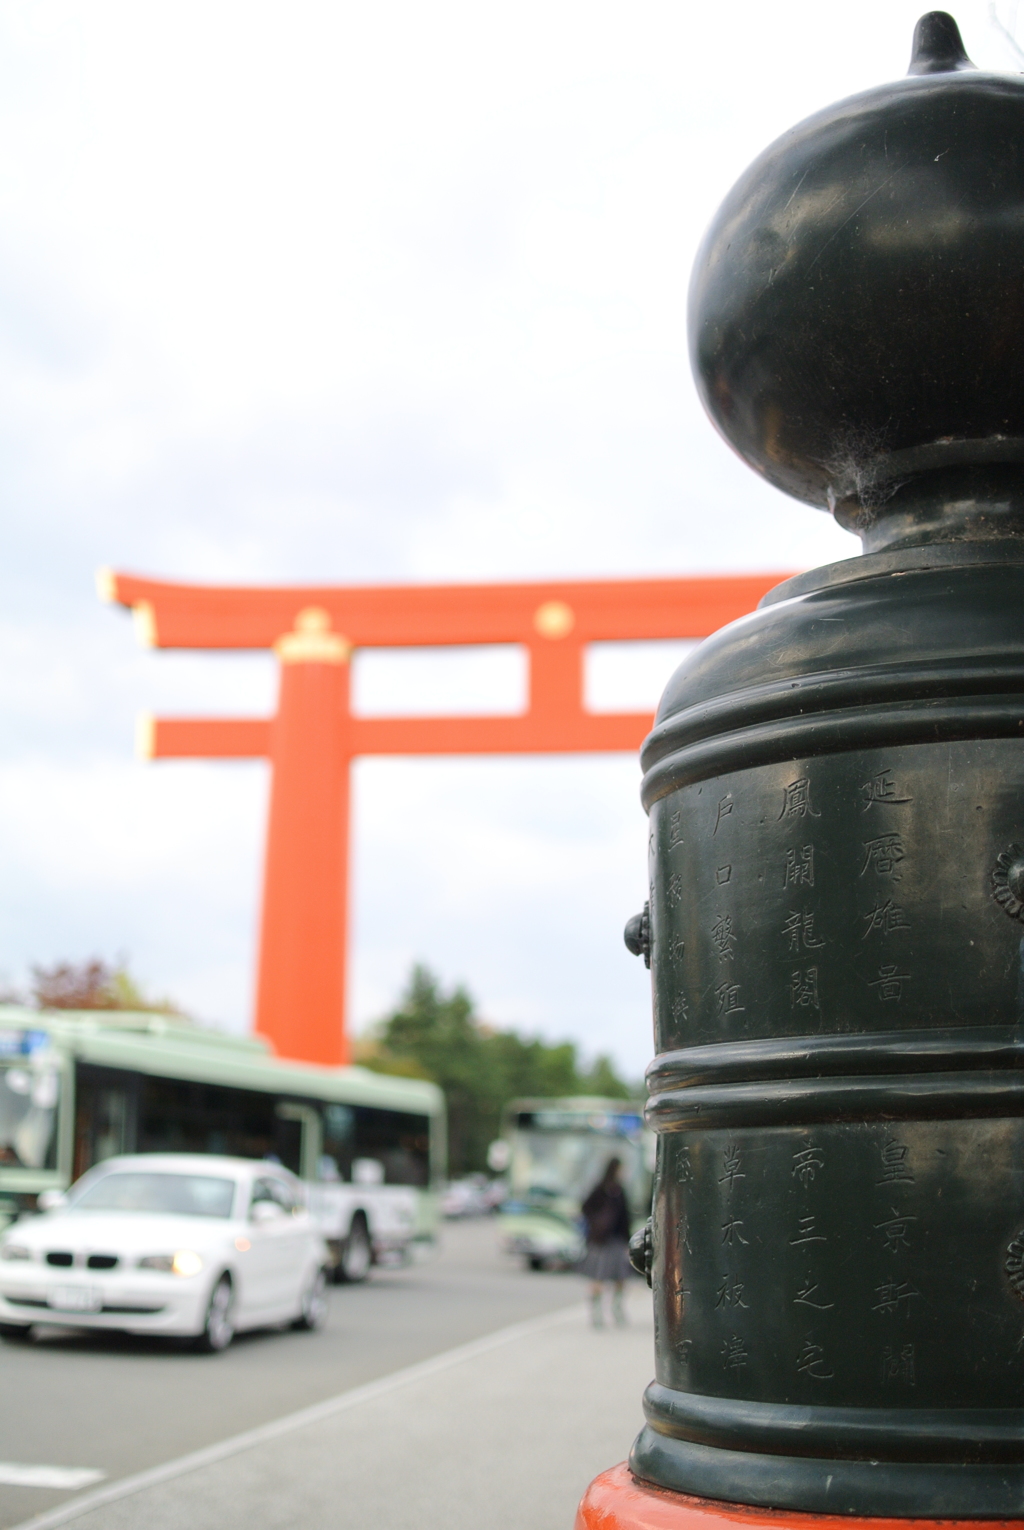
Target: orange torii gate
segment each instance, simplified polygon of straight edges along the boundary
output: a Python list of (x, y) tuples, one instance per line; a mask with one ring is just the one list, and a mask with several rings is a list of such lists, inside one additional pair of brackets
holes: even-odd
[[(132, 609), (141, 641), (156, 648), (273, 650), (281, 664), (277, 715), (259, 719), (141, 718), (140, 751), (145, 758), (266, 758), (273, 767), (264, 877), (255, 1028), (284, 1056), (333, 1065), (349, 1060), (345, 1007), (350, 762), (359, 755), (387, 755), (636, 751), (653, 722), (650, 713), (591, 714), (582, 705), (585, 646), (600, 641), (701, 638), (748, 611), (785, 575), (468, 585), (243, 588), (171, 584), (102, 570), (98, 583), (103, 598)], [(527, 710), (513, 716), (353, 717), (349, 703), (349, 660), (354, 648), (518, 643), (529, 653)]]

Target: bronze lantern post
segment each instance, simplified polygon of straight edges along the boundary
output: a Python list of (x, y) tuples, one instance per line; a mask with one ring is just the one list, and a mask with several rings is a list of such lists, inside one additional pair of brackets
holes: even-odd
[(864, 555), (790, 579), (697, 649), (671, 680), (642, 753), (651, 850), (650, 911), (627, 926), (627, 942), (652, 963), (656, 1057), (647, 1075), (658, 1159), (652, 1220), (636, 1251), (655, 1289), (656, 1376), (643, 1400), (647, 1420), (628, 1463), (594, 1482), (579, 1511), (582, 1530), (806, 1518), (1024, 1521), (1024, 431), (1024, 79), (975, 70), (951, 17), (935, 11), (918, 22), (908, 77), (844, 101), (797, 126), (762, 154), (727, 196), (700, 249), (691, 282), (690, 337), (696, 381), (709, 416), (732, 447), (768, 481), (860, 534)]

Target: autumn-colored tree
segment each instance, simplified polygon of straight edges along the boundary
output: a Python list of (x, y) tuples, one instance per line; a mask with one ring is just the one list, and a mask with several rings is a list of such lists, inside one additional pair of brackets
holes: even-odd
[(169, 1000), (151, 1000), (143, 994), (124, 963), (114, 966), (97, 958), (78, 963), (68, 961), (32, 966), (32, 1002), (38, 1009), (150, 1011), (160, 1013), (178, 1013), (176, 1006)]

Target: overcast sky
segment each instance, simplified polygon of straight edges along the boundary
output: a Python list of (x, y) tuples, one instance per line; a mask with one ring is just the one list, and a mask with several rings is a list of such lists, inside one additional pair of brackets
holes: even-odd
[[(784, 500), (735, 460), (699, 411), (685, 358), (685, 294), (696, 243), (719, 202), (749, 160), (789, 125), (832, 100), (904, 73), (919, 1), (738, 0), (720, 5), (567, 0), (257, 3), (0, 2), (0, 452), (4, 537), (0, 615), (0, 970), (20, 984), (30, 963), (126, 954), (138, 979), (218, 1026), (248, 1026), (267, 778), (262, 764), (134, 763), (135, 712), (269, 712), (276, 682), (269, 658), (142, 653), (123, 614), (96, 602), (96, 566), (198, 581), (410, 581), (795, 569), (854, 554), (857, 545), (821, 514)], [(387, 1009), (415, 958), (470, 987), (488, 1019), (609, 1052), (636, 1077), (651, 1053), (647, 976), (621, 945), (622, 923), (643, 903), (645, 830), (633, 758), (368, 761), (357, 766), (351, 1011), (358, 1027)], [(515, 656), (446, 665), (415, 656), (357, 660), (357, 686), (366, 708), (516, 702)], [(588, 681), (594, 705), (654, 706), (672, 654), (596, 654)], [(1024, 68), (981, 0), (956, 8), (970, 54), (987, 68)]]

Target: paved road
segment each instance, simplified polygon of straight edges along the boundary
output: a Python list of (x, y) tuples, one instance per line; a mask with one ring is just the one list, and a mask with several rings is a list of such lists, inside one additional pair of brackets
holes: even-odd
[[(446, 1224), (440, 1254), (405, 1271), (375, 1271), (366, 1286), (334, 1288), (327, 1330), (315, 1334), (272, 1331), (243, 1335), (224, 1355), (197, 1356), (153, 1340), (47, 1330), (30, 1346), (4, 1344), (0, 1350), (0, 1455), (5, 1462), (100, 1469), (110, 1480), (143, 1470), (384, 1375), (505, 1326), (569, 1304), (582, 1296), (582, 1282), (575, 1276), (526, 1273), (497, 1253), (493, 1221)], [(52, 1489), (0, 1486), (0, 1530), (67, 1499), (70, 1494)]]

